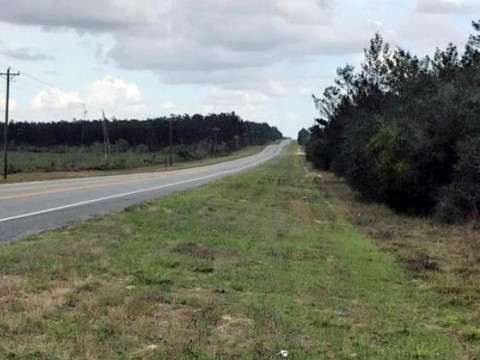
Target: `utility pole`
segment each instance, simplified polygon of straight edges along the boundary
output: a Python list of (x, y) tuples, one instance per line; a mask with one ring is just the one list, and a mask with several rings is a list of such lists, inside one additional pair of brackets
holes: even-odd
[(172, 165), (172, 150), (173, 152), (172, 146), (173, 134), (172, 123), (172, 119), (170, 116), (169, 123), (169, 163), (171, 167)]
[(105, 163), (108, 159), (108, 154), (110, 151), (110, 143), (108, 134), (107, 123), (106, 125), (107, 119), (103, 110), (102, 109), (103, 121), (102, 120), (103, 132), (104, 147), (105, 157)]
[(11, 73), (10, 66), (7, 70), (7, 73), (0, 73), (1, 76), (6, 76), (7, 83), (6, 94), (5, 120), (4, 127), (4, 179), (7, 180), (8, 162), (8, 145), (7, 147), (8, 141), (8, 129), (9, 107), (9, 100), (10, 84), (11, 78), (16, 76), (20, 76), (19, 72), (15, 73)]
[(147, 120), (146, 131), (146, 139), (147, 153), (150, 149), (149, 140), (149, 120)]
[(87, 117), (88, 112), (86, 108), (86, 104), (84, 102), (83, 104), (83, 117), (81, 131), (81, 144), (83, 147), (84, 143), (84, 128), (86, 120), (86, 115)]
[(213, 130), (215, 135), (214, 150), (216, 153), (218, 150), (218, 133), (221, 129), (217, 127), (216, 127), (211, 130)]

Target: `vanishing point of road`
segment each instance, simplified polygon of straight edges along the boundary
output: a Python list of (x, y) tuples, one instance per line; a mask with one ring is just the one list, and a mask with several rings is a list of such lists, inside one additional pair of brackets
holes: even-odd
[(118, 210), (156, 198), (160, 196), (194, 187), (235, 174), (259, 165), (277, 156), (290, 141), (286, 140), (278, 145), (270, 145), (258, 154), (236, 160), (213, 165), (174, 171), (85, 178), (0, 185), (0, 242), (6, 242), (15, 240), (47, 230), (54, 229), (98, 215)]

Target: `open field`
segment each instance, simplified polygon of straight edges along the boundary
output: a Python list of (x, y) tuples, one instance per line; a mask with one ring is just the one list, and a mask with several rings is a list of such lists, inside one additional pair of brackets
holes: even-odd
[(469, 359), (479, 355), (475, 318), (467, 317), (475, 304), (458, 291), (456, 304), (449, 305), (447, 296), (428, 283), (412, 279), (395, 257), (380, 250), (368, 234), (363, 234), (362, 221), (365, 212), (352, 219), (350, 210), (358, 206), (346, 192), (342, 182), (311, 175), (294, 145), (282, 156), (262, 167), (228, 179), (87, 222), (0, 247), (0, 358), (87, 359), (125, 358), (132, 359), (278, 359), (279, 350), (288, 350), (290, 359)]
[[(17, 151), (9, 153), (9, 163), (16, 168), (21, 169), (16, 172), (8, 175), (7, 182), (0, 178), (0, 183), (9, 183), (31, 181), (76, 178), (85, 177), (159, 171), (165, 170), (165, 162), (168, 158), (168, 154), (164, 152), (152, 153), (138, 153), (134, 152), (112, 153), (109, 162), (111, 168), (107, 167), (103, 170), (91, 170), (100, 167), (104, 161), (103, 153), (97, 152), (93, 154), (85, 152), (76, 152), (71, 149), (66, 153), (44, 152), (25, 152)], [(168, 169), (181, 169), (218, 163), (256, 154), (263, 150), (266, 146), (249, 146), (231, 154), (197, 160), (178, 159), (177, 155), (173, 157), (174, 162), (172, 167), (168, 166)], [(0, 170), (3, 175), (3, 156), (0, 156)]]

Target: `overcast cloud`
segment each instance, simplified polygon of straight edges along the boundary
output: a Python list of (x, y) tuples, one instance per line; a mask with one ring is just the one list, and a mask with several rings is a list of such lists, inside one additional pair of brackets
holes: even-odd
[(418, 11), (423, 13), (440, 14), (445, 14), (466, 13), (473, 12), (479, 8), (479, 4), (477, 0), (418, 0)]
[(155, 9), (155, 0), (149, 0), (132, 1), (128, 0), (105, 0), (101, 1), (93, 0), (71, 1), (45, 0), (37, 0), (33, 2), (30, 0), (3, 0), (4, 5), (0, 14), (0, 19), (7, 22), (30, 25), (39, 25), (48, 28), (61, 27), (87, 31), (105, 31), (119, 29), (125, 29), (154, 19)]

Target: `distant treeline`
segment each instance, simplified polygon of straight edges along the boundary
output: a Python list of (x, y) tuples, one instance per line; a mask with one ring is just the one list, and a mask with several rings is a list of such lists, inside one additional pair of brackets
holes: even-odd
[[(218, 129), (218, 144), (232, 149), (249, 145), (261, 145), (283, 137), (277, 127), (272, 127), (265, 123), (256, 123), (242, 120), (236, 113), (219, 113), (206, 116), (198, 115), (182, 115), (143, 120), (119, 120), (107, 121), (108, 134), (111, 144), (119, 143), (129, 148), (134, 148), (141, 146), (148, 151), (156, 151), (169, 145), (169, 122), (172, 121), (172, 137), (174, 145), (190, 145), (202, 142), (214, 143), (214, 129)], [(85, 146), (103, 142), (103, 134), (102, 121), (98, 120), (88, 121), (79, 121), (70, 122), (64, 121), (43, 123), (31, 122), (10, 122), (8, 128), (9, 146), (16, 148), (23, 147)], [(0, 136), (3, 141), (3, 122), (0, 126)]]
[(480, 201), (480, 47), (480, 21), (472, 23), (477, 34), (471, 35), (464, 52), (460, 55), (456, 46), (451, 44), (444, 50), (437, 50), (433, 57), (420, 58), (403, 49), (389, 47), (378, 33), (371, 41), (370, 47), (365, 50), (365, 59), (358, 72), (350, 65), (338, 69), (335, 85), (327, 88), (321, 98), (313, 97), (321, 116), (309, 131), (303, 130), (299, 133), (299, 142), (305, 145), (308, 159), (317, 167), (330, 170), (347, 179), (352, 186), (367, 198), (387, 203), (397, 210), (413, 213), (434, 214), (447, 221), (461, 220), (479, 217)]

